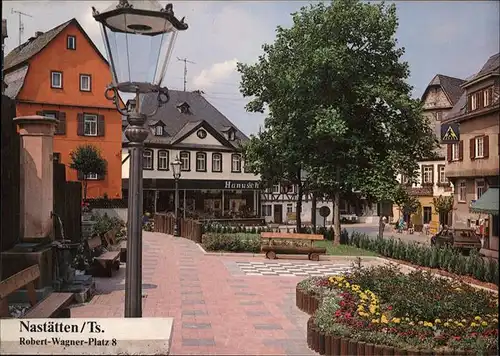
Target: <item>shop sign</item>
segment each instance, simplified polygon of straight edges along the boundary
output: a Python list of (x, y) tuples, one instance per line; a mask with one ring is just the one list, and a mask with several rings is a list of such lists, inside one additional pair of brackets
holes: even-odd
[(224, 185), (224, 189), (232, 189), (236, 190), (251, 189), (259, 189), (259, 182), (253, 181), (236, 181), (226, 180)]

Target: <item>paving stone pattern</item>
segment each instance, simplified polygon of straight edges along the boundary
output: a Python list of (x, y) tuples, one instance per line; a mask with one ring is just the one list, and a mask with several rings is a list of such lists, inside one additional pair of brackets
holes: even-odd
[(326, 264), (314, 263), (290, 262), (272, 262), (250, 261), (241, 262), (239, 261), (235, 264), (246, 276), (269, 276), (292, 277), (303, 277), (331, 275), (338, 275), (350, 271), (352, 267), (346, 264)]
[[(316, 355), (306, 347), (306, 325), (308, 316), (295, 307), (295, 285), (306, 276), (289, 275), (282, 276), (281, 272), (271, 277), (264, 275), (247, 275), (240, 266), (254, 266), (258, 258), (206, 255), (191, 241), (158, 233), (144, 232), (143, 241), (143, 317), (174, 317), (171, 354), (180, 355)], [(123, 317), (125, 277), (125, 267), (124, 263), (114, 278), (96, 278), (97, 295), (88, 303), (72, 308), (72, 317)], [(274, 263), (263, 260), (266, 269), (284, 268), (284, 272), (299, 268), (303, 271), (332, 274), (341, 270), (331, 262), (303, 263), (294, 261), (289, 265), (285, 262)]]

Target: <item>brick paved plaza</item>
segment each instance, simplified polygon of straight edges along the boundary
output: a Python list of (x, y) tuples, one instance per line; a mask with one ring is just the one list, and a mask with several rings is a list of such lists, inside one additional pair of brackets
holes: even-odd
[[(317, 269), (307, 259), (269, 261), (260, 257), (206, 256), (197, 245), (189, 240), (158, 233), (144, 232), (143, 267), (143, 317), (173, 317), (174, 321), (171, 354), (182, 354), (301, 355), (312, 355), (306, 344), (306, 323), (308, 316), (295, 307), (295, 286), (304, 277), (325, 271), (329, 274), (349, 269), (349, 263), (341, 260), (317, 262)], [(96, 278), (97, 293), (90, 303), (72, 308), (72, 317), (123, 317), (124, 302), (125, 268), (123, 264), (118, 274), (111, 279)], [(259, 263), (272, 264), (274, 275), (259, 275), (258, 270), (265, 270)]]

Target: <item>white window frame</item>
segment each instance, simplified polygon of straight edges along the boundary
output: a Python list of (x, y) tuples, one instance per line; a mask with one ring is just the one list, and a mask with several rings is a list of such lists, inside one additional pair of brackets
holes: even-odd
[(158, 152), (158, 169), (161, 170), (169, 170), (169, 152), (165, 150), (161, 150), (159, 151)]
[[(153, 151), (149, 150), (144, 150), (143, 153), (143, 169), (145, 169), (152, 170), (153, 168), (154, 160), (153, 155), (154, 157)], [(149, 165), (148, 163), (149, 161)]]
[(241, 160), (242, 162), (241, 156), (237, 154), (233, 154), (232, 156), (231, 165), (231, 171), (234, 173), (240, 173), (241, 171), (242, 165)]
[(478, 106), (477, 93), (473, 93), (475, 94), (471, 94), (471, 111), (476, 110)]
[(67, 49), (76, 50), (76, 36), (68, 35), (67, 38)]
[(452, 155), (451, 160), (454, 161), (458, 161), (460, 157), (459, 153), (460, 147), (459, 148), (459, 143), (453, 143), (451, 147), (451, 151)]
[[(91, 76), (87, 74), (80, 74), (80, 91), (89, 92), (91, 92)], [(83, 80), (84, 78), (88, 79), (88, 86), (86, 87), (83, 86)]]
[(483, 107), (487, 108), (490, 104), (491, 106), (491, 99), (492, 99), (490, 95), (491, 93), (489, 89), (485, 89), (487, 90), (484, 90), (483, 99)]
[(466, 202), (467, 200), (467, 184), (465, 180), (462, 180), (458, 182), (457, 187), (458, 193), (458, 197), (457, 197), (459, 202)]
[(93, 114), (85, 114), (83, 115), (84, 127), (84, 136), (97, 136), (98, 132), (98, 119), (97, 115)]
[(197, 152), (196, 155), (196, 171), (201, 172), (206, 172), (207, 168), (206, 155), (206, 153), (201, 152)]
[(287, 213), (292, 213), (293, 211), (293, 204), (289, 203), (287, 205)]
[[(61, 89), (62, 87), (62, 72), (56, 71), (52, 71), (51, 74), (51, 88), (56, 88)], [(57, 75), (59, 78), (59, 85), (55, 85), (55, 81), (54, 79)]]
[(212, 171), (215, 172), (222, 172), (222, 154), (218, 153), (213, 153), (212, 156)]
[(98, 175), (95, 173), (88, 173), (90, 174), (86, 174), (85, 177), (86, 180), (96, 180), (98, 179)]
[(445, 167), (446, 166), (442, 165), (438, 167), (439, 182), (440, 184), (444, 184), (448, 183), (448, 179), (446, 177), (445, 171)]
[(280, 193), (280, 185), (278, 184), (274, 185), (272, 187), (272, 193)]
[(479, 136), (481, 137), (476, 137), (474, 141), (475, 152), (474, 157), (477, 158), (483, 158), (484, 156), (484, 136)]
[(156, 126), (155, 129), (155, 136), (163, 136), (163, 127), (161, 126)]
[(434, 167), (432, 166), (424, 166), (423, 168), (423, 172), (422, 183), (425, 184), (432, 184), (433, 182), (433, 175)]
[(181, 166), (181, 171), (190, 171), (190, 156), (191, 156), (189, 152), (181, 152), (179, 158), (180, 156)]
[(486, 183), (484, 179), (476, 179), (475, 182), (475, 195), (477, 201), (485, 192), (486, 190)]

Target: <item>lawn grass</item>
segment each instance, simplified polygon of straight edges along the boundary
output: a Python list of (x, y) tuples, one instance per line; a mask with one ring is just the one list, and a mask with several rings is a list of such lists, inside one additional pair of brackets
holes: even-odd
[(326, 248), (327, 255), (344, 256), (379, 256), (376, 252), (371, 251), (362, 249), (349, 245), (340, 245), (334, 246), (332, 241), (324, 240), (319, 241), (315, 241), (315, 247), (322, 247)]

